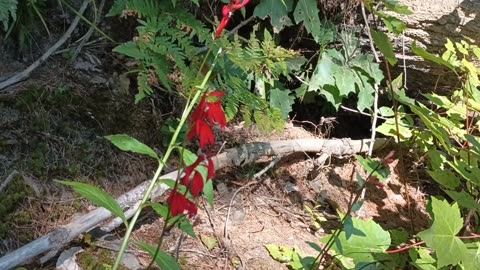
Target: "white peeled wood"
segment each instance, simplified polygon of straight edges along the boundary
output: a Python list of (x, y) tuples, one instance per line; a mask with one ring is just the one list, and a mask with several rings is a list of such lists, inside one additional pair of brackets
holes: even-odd
[[(325, 153), (338, 156), (341, 155), (349, 155), (368, 151), (371, 140), (329, 139), (297, 139), (295, 140), (287, 140), (267, 142), (259, 142), (246, 144), (236, 148), (229, 149), (213, 158), (216, 170), (233, 166), (239, 166), (253, 162), (264, 156), (278, 156), (282, 157), (291, 154), (301, 152), (308, 152)], [(96, 227), (101, 223), (113, 216), (108, 210), (101, 208), (96, 208), (96, 209), (75, 218), (69, 223), (56, 229), (49, 233), (0, 258), (0, 269), (5, 270), (11, 269), (21, 264), (29, 261), (35, 257), (46, 252), (53, 251), (58, 251), (79, 235)], [(151, 180), (147, 180), (131, 190), (116, 199), (123, 209), (132, 208), (142, 197)], [(165, 185), (160, 185), (151, 197), (153, 199), (161, 195), (170, 188)], [(374, 141), (374, 149), (379, 149), (387, 144), (387, 139), (379, 138)], [(160, 179), (176, 179), (179, 172), (179, 170), (161, 176)], [(134, 211), (129, 211), (129, 218)]]

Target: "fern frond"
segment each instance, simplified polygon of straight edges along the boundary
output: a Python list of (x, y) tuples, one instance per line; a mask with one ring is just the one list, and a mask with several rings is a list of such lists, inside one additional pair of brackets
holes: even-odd
[(17, 0), (0, 0), (0, 22), (2, 22), (4, 32), (5, 30), (6, 32), (9, 27), (10, 17), (14, 22), (16, 19), (16, 12), (18, 3)]

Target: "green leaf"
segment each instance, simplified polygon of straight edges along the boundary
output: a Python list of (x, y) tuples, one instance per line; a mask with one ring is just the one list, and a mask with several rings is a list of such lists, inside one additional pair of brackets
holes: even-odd
[(184, 217), (183, 220), (182, 218), (178, 224), (179, 229), (186, 233), (188, 235), (195, 239), (197, 239), (197, 237), (195, 233), (192, 225), (189, 220), (189, 219)]
[(291, 95), (290, 96), (289, 90), (282, 90), (277, 88), (270, 90), (270, 106), (276, 108), (278, 108), (281, 112), (283, 117), (286, 119), (288, 118), (289, 114), (292, 110), (292, 106), (294, 103), (295, 97)]
[(168, 215), (168, 207), (162, 204), (158, 203), (151, 203), (150, 205), (155, 212), (163, 218), (166, 219)]
[[(358, 265), (361, 263), (368, 263), (376, 261), (376, 255), (384, 253), (390, 245), (391, 241), (389, 233), (381, 228), (381, 226), (372, 221), (365, 221), (354, 218), (350, 219), (355, 230), (361, 231), (363, 235), (353, 234), (348, 238), (346, 232), (342, 231), (338, 237), (338, 241), (341, 245), (341, 249), (339, 249), (338, 245), (332, 245), (332, 251), (336, 254), (338, 254), (337, 258), (340, 260), (345, 267), (349, 267), (347, 258), (353, 259), (353, 264)], [(326, 243), (330, 236), (328, 236), (321, 239), (321, 242)]]
[(288, 15), (288, 13), (292, 11), (293, 5), (293, 0), (284, 0), (284, 4), (279, 4), (277, 0), (263, 0), (256, 6), (253, 15), (258, 17), (264, 19), (268, 16), (270, 17), (273, 28), (275, 33), (279, 33), (284, 27), (292, 25), (292, 23)]
[(308, 91), (315, 91), (322, 88), (325, 85), (335, 85), (335, 80), (333, 76), (333, 72), (336, 67), (333, 66), (337, 65), (332, 61), (332, 57), (326, 52), (324, 52), (319, 59), (310, 81)]
[(322, 39), (321, 32), (322, 26), (319, 17), (319, 11), (317, 7), (317, 0), (299, 0), (296, 6), (294, 13), (293, 12), (295, 23), (299, 23), (303, 21), (306, 29), (314, 38), (317, 43)]
[(434, 265), (436, 261), (429, 253), (426, 249), (410, 249), (409, 252), (410, 257), (413, 265), (418, 269), (423, 270), (437, 270), (437, 267)]
[(282, 263), (287, 263), (293, 260), (293, 254), (295, 251), (291, 248), (284, 246), (272, 244), (265, 244), (264, 246), (268, 251), (271, 257), (275, 260)]
[(184, 162), (185, 166), (190, 166), (196, 162), (198, 158), (198, 157), (196, 154), (189, 150), (183, 147), (177, 146), (176, 147), (183, 159), (183, 164)]
[(57, 182), (71, 187), (78, 193), (96, 205), (104, 208), (110, 211), (114, 215), (120, 218), (126, 224), (128, 223), (123, 211), (120, 206), (114, 198), (104, 191), (96, 187), (89, 184), (79, 182), (67, 181), (62, 181), (54, 180)]
[(412, 50), (416, 55), (420, 56), (426, 60), (428, 60), (440, 65), (442, 65), (452, 70), (453, 71), (455, 71), (455, 67), (451, 64), (442, 58), (432, 54), (428, 52), (424, 49), (416, 45), (416, 42), (413, 42), (412, 46)]
[[(175, 258), (160, 249), (157, 255), (154, 259), (157, 265), (163, 270), (181, 270), (181, 269), (180, 265), (176, 262)], [(156, 251), (156, 247), (150, 245), (145, 243), (140, 242), (136, 242), (135, 244), (147, 252), (153, 257), (154, 256)]]
[(480, 204), (475, 201), (475, 200), (470, 194), (463, 190), (460, 192), (458, 192), (450, 190), (444, 190), (451, 198), (461, 206), (468, 209), (474, 209), (478, 211), (480, 211)]
[(464, 270), (475, 270), (480, 269), (480, 243), (478, 242), (474, 242), (472, 243), (466, 243), (467, 249), (468, 249), (468, 253), (464, 255), (464, 260), (461, 264)]
[(119, 45), (112, 50), (115, 52), (120, 53), (133, 58), (137, 59), (141, 59), (145, 57), (146, 56), (144, 52), (138, 47), (136, 42), (130, 41)]
[(386, 15), (387, 16), (381, 16), (382, 20), (389, 31), (397, 35), (402, 34), (405, 29), (407, 28), (404, 22), (401, 20), (395, 17)]
[(436, 253), (438, 262), (437, 265), (438, 268), (449, 265), (456, 265), (461, 262), (467, 252), (467, 249), (464, 243), (456, 236), (463, 227), (463, 221), (457, 203), (451, 205), (445, 200), (439, 200), (432, 196), (431, 206), (432, 204), (433, 222), (432, 226), (428, 229), (417, 234), (427, 245), (429, 247), (434, 249)]
[(113, 135), (105, 136), (106, 139), (112, 142), (115, 146), (124, 151), (130, 151), (136, 153), (147, 155), (158, 160), (159, 160), (159, 156), (149, 147), (135, 139), (127, 135), (123, 134), (116, 134), (118, 135)]
[(1, 21), (3, 25), (3, 29), (6, 33), (9, 28), (9, 24), (10, 18), (11, 17), (14, 23), (16, 21), (17, 7), (18, 3), (17, 0), (0, 0), (0, 23)]
[(449, 188), (450, 189), (454, 189), (460, 185), (460, 179), (458, 179), (457, 175), (450, 171), (446, 170), (438, 171), (440, 170), (432, 171), (427, 170), (427, 173), (437, 182), (445, 187)]
[(382, 162), (371, 159), (370, 157), (364, 158), (362, 156), (357, 155), (355, 156), (357, 160), (367, 172), (367, 174), (372, 174), (372, 176), (374, 176), (378, 177), (380, 181), (385, 182), (387, 179), (390, 173), (390, 169), (388, 167), (384, 167), (381, 163)]
[(202, 234), (200, 235), (200, 239), (206, 248), (211, 251), (212, 250), (219, 245), (218, 244), (216, 237), (212, 237)]
[(208, 202), (211, 207), (213, 207), (214, 203), (214, 192), (213, 181), (211, 180), (209, 180), (205, 183), (203, 191), (204, 195)]
[(393, 50), (393, 46), (390, 40), (386, 34), (382, 32), (376, 31), (372, 29), (371, 34), (375, 44), (377, 47), (392, 66), (396, 64), (398, 60), (395, 55)]
[(406, 15), (410, 15), (414, 13), (407, 7), (407, 6), (400, 3), (399, 2), (398, 0), (381, 0), (381, 2), (383, 2), (385, 4), (386, 8), (399, 14)]

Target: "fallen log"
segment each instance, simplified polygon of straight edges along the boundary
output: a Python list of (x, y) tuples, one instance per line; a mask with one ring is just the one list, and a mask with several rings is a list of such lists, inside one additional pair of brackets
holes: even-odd
[[(329, 139), (331, 140), (317, 139), (297, 139), (280, 141), (251, 143), (235, 148), (229, 149), (213, 158), (216, 169), (220, 169), (233, 166), (241, 166), (255, 161), (264, 156), (278, 156), (282, 157), (291, 154), (301, 152), (308, 152), (325, 153), (338, 156), (347, 155), (368, 151), (371, 140)], [(11, 269), (18, 265), (29, 261), (35, 257), (46, 252), (59, 250), (82, 233), (89, 231), (98, 226), (99, 224), (112, 217), (112, 214), (107, 210), (103, 208), (97, 208), (74, 219), (69, 223), (45, 235), (16, 250), (11, 252), (0, 258), (0, 269)], [(142, 197), (151, 180), (147, 180), (126, 193), (118, 197), (117, 201), (123, 209), (133, 208)], [(161, 195), (170, 188), (165, 185), (160, 185), (152, 196), (152, 200)], [(378, 149), (383, 147), (387, 144), (388, 140), (383, 138), (379, 138), (374, 141), (374, 149)], [(160, 179), (176, 179), (179, 172), (179, 170), (161, 176)], [(128, 217), (131, 217), (134, 211), (127, 211)]]

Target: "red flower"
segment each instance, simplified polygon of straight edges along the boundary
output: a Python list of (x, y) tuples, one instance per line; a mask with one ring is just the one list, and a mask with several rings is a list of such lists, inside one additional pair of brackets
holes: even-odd
[(193, 124), (187, 136), (187, 139), (190, 140), (197, 136), (199, 137), (200, 143), (200, 148), (203, 149), (208, 145), (213, 145), (215, 142), (212, 127), (215, 123), (219, 124), (222, 129), (226, 126), (226, 121), (225, 114), (222, 107), (221, 100), (223, 97), (224, 93), (220, 91), (216, 91), (209, 94), (203, 96), (202, 99), (194, 111), (191, 115), (190, 120)]
[[(185, 167), (185, 175), (181, 178), (181, 183), (189, 189), (193, 196), (196, 197), (203, 191), (204, 184), (204, 180), (200, 172), (196, 170), (198, 166), (202, 166), (206, 167), (208, 171), (206, 180), (213, 179), (215, 176), (215, 171), (213, 162), (210, 158), (206, 159), (203, 155), (198, 157), (196, 161), (192, 165)], [(208, 164), (201, 163), (206, 160)]]
[(197, 208), (195, 204), (191, 201), (187, 199), (184, 195), (174, 190), (175, 191), (172, 191), (167, 201), (170, 205), (170, 209), (172, 217), (174, 217), (180, 214), (184, 214), (186, 211), (190, 218), (191, 217), (195, 216), (197, 213)]
[(224, 5), (222, 9), (222, 13), (223, 17), (218, 28), (216, 32), (216, 38), (220, 37), (222, 32), (228, 24), (230, 18), (235, 11), (242, 8), (248, 4), (250, 0), (243, 0), (243, 2), (239, 2), (242, 0), (230, 0), (230, 4), (228, 5)]

